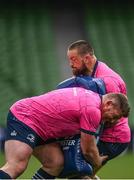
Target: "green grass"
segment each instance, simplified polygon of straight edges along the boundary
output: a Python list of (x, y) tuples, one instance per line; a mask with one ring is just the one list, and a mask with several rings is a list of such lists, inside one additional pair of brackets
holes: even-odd
[(98, 176), (105, 179), (134, 179), (134, 154), (128, 153), (124, 155), (122, 155), (110, 161), (98, 172)]
[[(134, 154), (130, 153), (128, 153), (114, 159), (110, 161), (99, 171), (98, 176), (102, 179), (134, 179)], [(30, 161), (27, 170), (17, 179), (30, 179), (35, 171), (40, 167), (40, 164), (33, 156)], [(4, 163), (4, 156), (1, 152), (0, 157), (0, 165), (1, 167)]]

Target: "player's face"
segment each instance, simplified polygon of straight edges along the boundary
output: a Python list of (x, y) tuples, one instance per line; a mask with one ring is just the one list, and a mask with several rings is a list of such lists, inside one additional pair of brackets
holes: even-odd
[(80, 75), (89, 75), (89, 71), (84, 62), (84, 55), (83, 57), (78, 54), (77, 49), (72, 50), (68, 51), (67, 55), (68, 57), (70, 66), (72, 70), (73, 75), (77, 76)]
[(111, 126), (115, 125), (122, 116), (121, 110), (116, 106), (113, 104), (106, 104), (103, 108), (102, 113), (102, 117), (103, 121), (107, 124), (105, 125)]

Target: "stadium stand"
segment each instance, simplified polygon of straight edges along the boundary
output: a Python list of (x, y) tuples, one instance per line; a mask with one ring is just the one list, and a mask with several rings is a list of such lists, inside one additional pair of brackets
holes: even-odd
[(56, 86), (58, 79), (59, 69), (58, 71), (57, 58), (55, 48), (55, 43), (53, 30), (52, 19), (48, 8), (45, 6), (32, 3), (28, 4), (28, 3), (21, 4), (17, 3), (8, 4), (0, 4), (0, 108), (1, 106), (0, 115), (0, 126), (5, 125), (7, 112), (11, 104), (18, 99), (28, 96), (30, 96), (45, 92), (52, 89)]
[[(121, 2), (116, 0), (109, 1), (105, 0), (96, 0), (92, 1), (88, 0), (83, 2), (79, 0), (65, 1), (60, 0), (56, 1), (46, 0), (47, 1), (35, 0), (31, 1), (23, 0), (14, 0), (7, 3), (0, 3), (0, 108), (1, 106), (0, 115), (0, 126), (4, 126), (6, 121), (6, 116), (8, 109), (13, 102), (21, 98), (38, 94), (45, 92), (54, 88), (62, 77), (59, 77), (63, 71), (68, 73), (67, 68), (69, 68), (67, 62), (66, 65), (62, 62), (66, 55), (66, 47), (72, 42), (78, 39), (89, 39), (93, 45), (97, 57), (105, 61), (110, 66), (122, 75), (127, 84), (128, 95), (132, 107), (134, 104), (134, 99), (133, 95), (134, 89), (133, 81), (134, 71), (134, 53), (133, 49), (134, 43), (134, 26), (133, 22), (134, 18), (133, 11), (133, 5), (129, 3), (129, 0), (122, 0)], [(133, 107), (130, 114), (130, 124), (133, 130), (134, 128), (133, 116), (134, 112)], [(57, 50), (58, 46), (62, 58), (59, 60), (57, 56)], [(59, 25), (58, 32), (55, 32), (54, 22)], [(57, 33), (58, 44), (56, 44), (55, 37)], [(55, 19), (54, 11), (57, 16), (57, 22)], [(66, 17), (64, 22), (64, 16)]]
[[(133, 8), (132, 4), (126, 3), (122, 3), (122, 4), (116, 1), (113, 2), (115, 3), (105, 4), (106, 2), (102, 1), (99, 4), (96, 0), (96, 2), (88, 4), (87, 2), (85, 5), (85, 22), (88, 39), (90, 40), (94, 47), (96, 56), (102, 60), (103, 60), (110, 66), (119, 73), (121, 74), (127, 85), (128, 92), (128, 96), (130, 101), (131, 106), (132, 107), (134, 106), (134, 98), (133, 94), (134, 90), (133, 80), (134, 74), (134, 50), (133, 52), (134, 44), (134, 33), (133, 35), (134, 26), (133, 22), (134, 18), (133, 12)], [(131, 127), (134, 127), (134, 123), (133, 118), (134, 110), (131, 108), (130, 118), (130, 123)]]

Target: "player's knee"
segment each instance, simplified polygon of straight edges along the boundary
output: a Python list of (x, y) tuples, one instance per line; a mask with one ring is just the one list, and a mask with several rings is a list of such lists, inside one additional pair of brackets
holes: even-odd
[(62, 168), (64, 165), (64, 157), (60, 156), (56, 157), (52, 159), (50, 159), (52, 160), (46, 163), (45, 161), (43, 165), (48, 168), (53, 168), (57, 167), (58, 168)]
[(51, 161), (44, 162), (43, 165), (44, 168), (50, 169), (54, 171), (61, 172), (64, 166), (64, 156), (62, 155), (58, 156), (56, 156), (52, 159), (51, 157)]
[(21, 162), (21, 164), (20, 162), (18, 166), (17, 164), (18, 172), (23, 173), (25, 170), (27, 166), (28, 165), (24, 162)]
[(62, 154), (61, 156), (57, 156), (54, 160), (54, 166), (61, 167), (65, 166), (64, 165), (64, 156)]
[(27, 163), (25, 162), (16, 162), (14, 163), (10, 163), (11, 168), (13, 173), (14, 178), (15, 178), (22, 174), (25, 170), (27, 166)]

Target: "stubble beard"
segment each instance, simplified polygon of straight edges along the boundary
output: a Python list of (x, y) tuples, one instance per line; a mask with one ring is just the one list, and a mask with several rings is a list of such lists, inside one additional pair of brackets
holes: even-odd
[(72, 69), (73, 75), (76, 76), (81, 76), (79, 75), (88, 76), (89, 75), (89, 71), (85, 65), (83, 65), (81, 69)]

